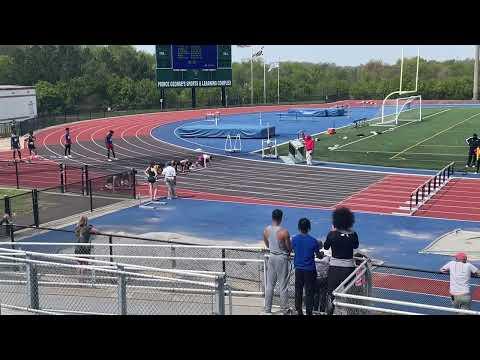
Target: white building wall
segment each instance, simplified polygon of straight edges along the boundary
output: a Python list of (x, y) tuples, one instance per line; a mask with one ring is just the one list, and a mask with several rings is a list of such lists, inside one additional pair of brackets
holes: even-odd
[(36, 93), (34, 88), (24, 87), (15, 88), (15, 87), (7, 88), (9, 87), (0, 87), (0, 122), (12, 121), (13, 120), (20, 121), (37, 116), (37, 106)]

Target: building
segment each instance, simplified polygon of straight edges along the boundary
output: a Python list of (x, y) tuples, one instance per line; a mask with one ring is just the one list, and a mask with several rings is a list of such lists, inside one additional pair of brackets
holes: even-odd
[(5, 122), (10, 122), (14, 120), (18, 122), (37, 116), (37, 107), (36, 92), (34, 87), (9, 85), (0, 85), (0, 123)]

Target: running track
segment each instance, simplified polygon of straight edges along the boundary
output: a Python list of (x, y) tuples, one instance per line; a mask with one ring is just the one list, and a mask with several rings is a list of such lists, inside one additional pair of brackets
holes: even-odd
[[(243, 159), (230, 156), (216, 156), (211, 167), (180, 176), (177, 183), (179, 195), (193, 198), (257, 204), (330, 209), (340, 205), (345, 205), (357, 211), (388, 214), (401, 212), (410, 193), (428, 178), (424, 176), (391, 174), (365, 171), (335, 169), (324, 167), (291, 166), (272, 162)], [(199, 154), (187, 149), (160, 141), (151, 135), (152, 130), (162, 125), (183, 120), (200, 118), (213, 110), (209, 109), (126, 116), (86, 121), (69, 124), (73, 139), (73, 160), (66, 160), (66, 164), (77, 165), (88, 164), (97, 167), (95, 171), (102, 173), (116, 172), (136, 167), (141, 175), (151, 158), (160, 161), (185, 158), (194, 158)], [(59, 158), (50, 161), (46, 160), (41, 163), (53, 163), (64, 160), (59, 160), (63, 154), (63, 137), (65, 124), (40, 131), (37, 135), (37, 145), (40, 155), (46, 158)], [(218, 109), (223, 115), (285, 110), (296, 106), (285, 105), (242, 108)], [(49, 177), (40, 173), (31, 172), (23, 176), (23, 181), (31, 181), (32, 186), (40, 187), (53, 186), (59, 184), (56, 176)], [(116, 155), (122, 160), (107, 164), (104, 143), (104, 135), (111, 129), (115, 130), (114, 140)], [(0, 159), (10, 159), (10, 152), (0, 153)], [(302, 104), (301, 107), (320, 107), (326, 105)], [(140, 187), (140, 191), (146, 194), (146, 184)], [(420, 215), (430, 216), (429, 212), (424, 212)]]

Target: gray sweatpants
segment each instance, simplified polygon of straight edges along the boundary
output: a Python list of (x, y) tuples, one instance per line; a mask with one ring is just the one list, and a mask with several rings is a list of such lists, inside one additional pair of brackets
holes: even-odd
[(457, 295), (453, 296), (453, 304), (456, 309), (470, 310), (471, 308), (471, 303), (472, 299), (470, 294), (466, 294), (462, 295)]
[(274, 289), (278, 279), (279, 284), (280, 302), (281, 311), (284, 312), (288, 310), (288, 273), (289, 275), (288, 257), (284, 255), (275, 255), (271, 254), (267, 263), (267, 271), (265, 295), (265, 312), (271, 312)]

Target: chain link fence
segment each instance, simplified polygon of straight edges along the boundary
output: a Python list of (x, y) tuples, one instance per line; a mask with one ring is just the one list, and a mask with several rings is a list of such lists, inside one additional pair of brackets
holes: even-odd
[(225, 314), (225, 279), (223, 274), (211, 274), (153, 268), (132, 268), (127, 264), (120, 263), (110, 264), (106, 262), (84, 258), (77, 258), (3, 249), (0, 256), (1, 263), (0, 274), (0, 303), (7, 307), (30, 312), (44, 312), (62, 314), (80, 314), (125, 315), (129, 314), (142, 315), (175, 315), (179, 314), (200, 315)]

